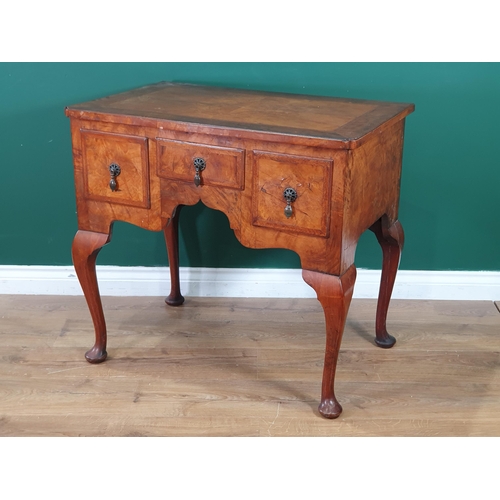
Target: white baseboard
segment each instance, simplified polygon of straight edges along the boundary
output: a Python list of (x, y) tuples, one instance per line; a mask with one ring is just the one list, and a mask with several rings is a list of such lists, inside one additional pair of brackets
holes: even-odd
[[(281, 298), (316, 298), (315, 292), (303, 280), (299, 269), (274, 269), (180, 268), (181, 288), (183, 295), (201, 297), (258, 297)], [(500, 300), (500, 272), (426, 271), (408, 271), (400, 270), (398, 274), (393, 294), (393, 299), (456, 300)], [(0, 266), (0, 294), (73, 295), (82, 295), (81, 289), (72, 266)], [(169, 269), (162, 267), (135, 267), (97, 266), (100, 291), (103, 296), (167, 296), (170, 290)], [(378, 294), (380, 271), (359, 269), (353, 298), (376, 298)]]

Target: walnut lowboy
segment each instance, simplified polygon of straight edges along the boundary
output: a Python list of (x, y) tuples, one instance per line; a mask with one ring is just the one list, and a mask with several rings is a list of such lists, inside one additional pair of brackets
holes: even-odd
[(92, 316), (96, 337), (95, 346), (85, 354), (90, 363), (99, 363), (106, 359), (106, 328), (95, 269), (96, 258), (101, 248), (110, 241), (113, 222), (120, 219), (148, 230), (164, 232), (170, 265), (171, 291), (165, 303), (177, 307), (184, 302), (179, 283), (178, 224), (181, 207), (201, 201), (207, 206), (225, 213), (238, 240), (245, 246), (253, 248), (284, 248), (294, 250), (300, 257), (304, 280), (315, 290), (324, 310), (326, 323), (326, 351), (319, 413), (328, 418), (336, 418), (343, 411), (334, 394), (334, 380), (340, 344), (356, 278), (354, 260), (356, 245), (361, 234), (368, 229), (374, 232), (383, 250), (382, 276), (376, 318), (376, 346), (391, 348), (396, 340), (386, 331), (386, 318), (404, 239), (402, 226), (397, 219), (405, 117), (413, 111), (414, 105), (325, 97), (272, 93), (181, 84), (161, 83), (66, 108), (71, 125), (78, 220), (78, 230), (72, 246), (73, 262)]

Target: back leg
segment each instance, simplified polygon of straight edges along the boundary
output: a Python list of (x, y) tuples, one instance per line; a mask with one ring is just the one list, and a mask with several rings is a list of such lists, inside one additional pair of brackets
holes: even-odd
[(181, 294), (180, 290), (179, 267), (179, 248), (178, 231), (179, 217), (182, 205), (179, 205), (175, 210), (172, 218), (168, 220), (168, 222), (164, 229), (164, 234), (166, 242), (169, 264), (171, 280), (171, 293), (165, 300), (166, 303), (171, 306), (179, 306), (184, 302), (184, 298)]
[(376, 337), (375, 342), (379, 347), (386, 348), (392, 347), (397, 340), (387, 332), (386, 323), (388, 309), (395, 281), (404, 242), (404, 232), (400, 222), (397, 219), (390, 227), (386, 223), (386, 218), (383, 217), (375, 223), (369, 229), (375, 233), (383, 253), (383, 259), (381, 279), (376, 316)]

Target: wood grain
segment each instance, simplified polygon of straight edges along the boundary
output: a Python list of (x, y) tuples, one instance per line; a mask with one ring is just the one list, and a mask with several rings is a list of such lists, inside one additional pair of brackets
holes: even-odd
[(206, 163), (206, 169), (200, 172), (201, 180), (201, 185), (215, 186), (242, 190), (244, 181), (244, 151), (240, 149), (222, 147), (203, 144), (199, 144), (168, 140), (157, 139), (157, 171), (159, 176), (177, 180), (181, 180), (192, 183), (195, 175), (195, 169), (193, 163), (195, 158), (203, 158)]
[(184, 302), (184, 298), (181, 293), (180, 288), (179, 265), (179, 243), (178, 230), (180, 213), (183, 205), (179, 205), (176, 209), (171, 219), (169, 219), (164, 229), (164, 234), (168, 255), (171, 284), (171, 291), (169, 295), (165, 300), (166, 303), (171, 306), (179, 306)]
[(321, 402), (319, 406), (319, 413), (327, 418), (338, 418), (343, 409), (334, 395), (334, 383), (336, 367), (344, 328), (353, 293), (356, 276), (356, 269), (353, 265), (342, 276), (338, 277), (307, 270), (302, 271), (303, 279), (317, 292), (317, 297), (323, 308), (325, 314), (326, 328), (326, 343), (322, 387)]
[(316, 299), (240, 299), (188, 298), (181, 308), (166, 307), (161, 297), (102, 297), (108, 324), (108, 341), (113, 348), (106, 364), (91, 365), (81, 356), (94, 334), (84, 297), (16, 296), (2, 295), (0, 301), (0, 436), (500, 436), (500, 316), (493, 302), (392, 301), (388, 319), (399, 342), (390, 351), (374, 347), (376, 300), (352, 300), (336, 371), (336, 394), (345, 411), (334, 421), (318, 418), (317, 403), (321, 388), (325, 340), (323, 309)]
[[(164, 229), (170, 257), (173, 294), (166, 302), (173, 305), (182, 303), (178, 280), (178, 250), (176, 212), (178, 206), (202, 203), (226, 214), (238, 240), (250, 248), (286, 248), (298, 252), (305, 280), (314, 288), (325, 311), (327, 337), (320, 414), (329, 418), (337, 418), (342, 409), (332, 390), (340, 343), (355, 280), (354, 255), (359, 236), (373, 226), (384, 251), (379, 307), (377, 311), (377, 345), (390, 348), (395, 342), (385, 329), (386, 317), (402, 244), (402, 229), (396, 231), (403, 141), (404, 118), (414, 110), (414, 105), (312, 96), (302, 96), (176, 84), (160, 84), (67, 108), (66, 113), (71, 119), (79, 233), (74, 241), (75, 266), (91, 311), (96, 333), (96, 344), (86, 355), (89, 361), (96, 363), (106, 359), (106, 327), (95, 275), (95, 256), (117, 219), (154, 231)], [(109, 184), (107, 170), (110, 162), (123, 164), (123, 173), (113, 174)]]
[(300, 137), (314, 137), (337, 140), (337, 147), (343, 147), (342, 142), (350, 142), (351, 147), (368, 132), (384, 124), (390, 123), (391, 119), (399, 115), (399, 120), (414, 110), (414, 104), (394, 103), (329, 97), (266, 92), (163, 82), (120, 94), (70, 106), (66, 110), (67, 116), (84, 119), (123, 122), (123, 116), (127, 117), (127, 123), (143, 126), (156, 126), (161, 121), (162, 127), (194, 132), (201, 130), (198, 124), (203, 123), (211, 127), (211, 134), (221, 127), (239, 129), (243, 138), (246, 130), (253, 132), (270, 131), (277, 135), (288, 134)]
[[(254, 225), (288, 231), (327, 237), (329, 232), (331, 205), (331, 190), (333, 162), (329, 159), (311, 158), (286, 154), (279, 154), (257, 151), (252, 151), (253, 176), (253, 196), (252, 219)], [(292, 216), (288, 219), (283, 212), (286, 205), (283, 194), (286, 188), (293, 188), (297, 194), (296, 200), (292, 202)]]
[[(82, 130), (82, 149), (86, 196), (92, 200), (108, 202), (120, 205), (127, 205), (141, 207), (146, 209), (150, 207), (149, 189), (149, 167), (148, 162), (147, 139), (143, 137), (129, 136)], [(114, 192), (109, 188), (110, 176), (109, 166), (117, 163), (121, 170), (116, 179), (117, 188)]]
[(106, 234), (83, 231), (79, 230), (74, 237), (72, 247), (72, 256), (74, 267), (87, 302), (94, 325), (95, 333), (95, 344), (85, 355), (88, 361), (92, 363), (99, 363), (104, 361), (107, 357), (106, 346), (107, 338), (106, 325), (98, 285), (96, 271), (96, 260), (99, 253), (103, 246), (109, 242), (111, 238), (111, 233)]
[(404, 245), (404, 232), (400, 221), (395, 221), (392, 225), (388, 225), (386, 218), (381, 218), (370, 228), (375, 234), (383, 252), (383, 260), (379, 293), (376, 317), (376, 337), (375, 341), (378, 346), (384, 348), (391, 348), (396, 342), (395, 338), (387, 332), (386, 320), (390, 301), (400, 260), (401, 252)]
[[(94, 187), (100, 194), (109, 193), (109, 198), (92, 195), (94, 199), (88, 198), (88, 171), (89, 163), (84, 161), (85, 154), (82, 129), (98, 134), (105, 131), (111, 138), (116, 135), (117, 130), (108, 130), (103, 126), (101, 131), (90, 122), (82, 122), (78, 120), (71, 120), (71, 127), (78, 222), (78, 229), (103, 233), (108, 233), (113, 222), (117, 220), (125, 221), (143, 228), (155, 231), (163, 230), (163, 222), (160, 216), (160, 183), (158, 177), (151, 174), (145, 154), (148, 150), (154, 161), (154, 154), (146, 145), (143, 131), (138, 129), (128, 130), (134, 138), (131, 143), (126, 142), (108, 141), (101, 152), (104, 159), (108, 159), (112, 152), (118, 152), (121, 156), (121, 160), (125, 165), (124, 173), (117, 178), (118, 185), (122, 192), (112, 193), (109, 187), (108, 171), (103, 177), (97, 176), (98, 180)], [(128, 159), (127, 150), (131, 151), (133, 160)], [(117, 148), (110, 148), (114, 143)], [(156, 163), (149, 161), (152, 166)]]

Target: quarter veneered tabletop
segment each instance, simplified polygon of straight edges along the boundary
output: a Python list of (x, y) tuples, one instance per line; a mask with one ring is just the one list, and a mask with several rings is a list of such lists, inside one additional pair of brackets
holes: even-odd
[(374, 101), (233, 89), (163, 82), (123, 93), (67, 107), (67, 115), (84, 118), (99, 119), (114, 117), (115, 122), (121, 117), (135, 117), (147, 120), (178, 122), (211, 126), (335, 140), (345, 142), (358, 140), (382, 124), (403, 118), (414, 110), (414, 104)]

